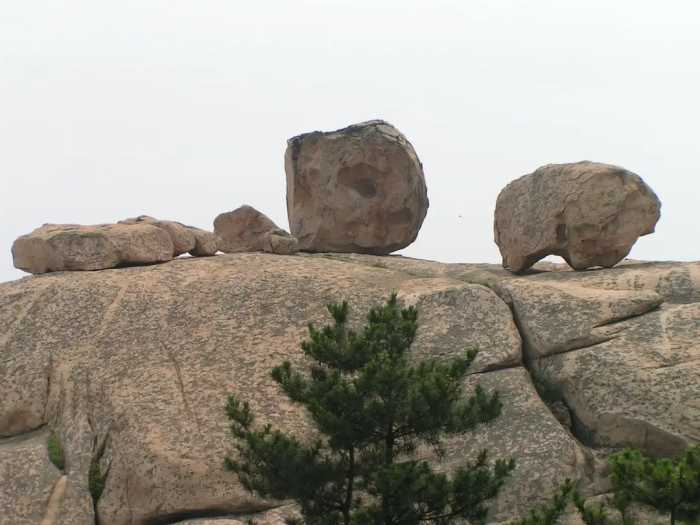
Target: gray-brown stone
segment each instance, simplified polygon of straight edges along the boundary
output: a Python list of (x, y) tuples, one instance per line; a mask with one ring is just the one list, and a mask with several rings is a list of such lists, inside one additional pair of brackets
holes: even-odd
[(182, 254), (190, 252), (195, 249), (196, 240), (192, 228), (186, 226), (178, 222), (165, 220), (159, 220), (149, 216), (142, 215), (135, 218), (131, 218), (121, 221), (120, 224), (138, 224), (143, 223), (152, 225), (162, 229), (169, 235), (173, 244), (173, 256), (176, 257)]
[(218, 241), (217, 237), (214, 233), (193, 227), (188, 227), (194, 236), (195, 240), (195, 247), (189, 252), (193, 256), (212, 256), (216, 254), (218, 250)]
[(287, 208), (291, 234), (298, 238), (301, 250), (315, 252), (351, 252), (377, 254), (387, 254), (406, 247), (415, 240), (428, 210), (427, 191), (421, 162), (411, 144), (396, 128), (380, 119), (350, 126), (333, 132), (316, 132), (300, 135), (289, 139), (285, 159), (285, 167), (287, 182)]
[(12, 246), (13, 264), (18, 268), (27, 272), (36, 274), (49, 272), (71, 270), (98, 270), (120, 266), (159, 263), (169, 260), (173, 257), (173, 244), (169, 234), (161, 229), (149, 224), (128, 225), (124, 224), (113, 224), (90, 226), (46, 224), (29, 234), (19, 237)]
[(277, 229), (269, 232), (264, 236), (263, 251), (283, 255), (291, 255), (298, 252), (298, 242), (296, 238), (292, 236), (286, 231)]
[(545, 166), (508, 184), (499, 194), (496, 204), (494, 224), (495, 241), (501, 251), (504, 267), (516, 272), (525, 270), (547, 255), (562, 256), (572, 268), (580, 270), (596, 266), (611, 267), (626, 257), (638, 237), (652, 233), (660, 216), (660, 200), (639, 176), (620, 167), (592, 162), (579, 162), (571, 164), (554, 164)]
[(280, 228), (267, 216), (249, 205), (244, 205), (232, 211), (219, 214), (214, 221), (214, 231), (218, 238), (219, 249), (225, 253), (235, 253), (264, 251), (281, 254), (289, 254), (297, 252), (297, 244), (296, 239)]
[[(295, 257), (243, 253), (98, 272), (64, 272), (0, 285), (0, 470), (33, 484), (50, 465), (43, 454), (44, 441), (33, 444), (34, 452), (17, 454), (2, 447), (48, 425), (55, 429), (65, 451), (67, 470), (26, 490), (37, 495), (28, 506), (13, 496), (0, 506), (11, 508), (10, 516), (50, 516), (59, 525), (87, 525), (95, 522), (87, 481), (91, 463), (96, 457), (108, 480), (97, 506), (97, 520), (112, 524), (172, 523), (190, 516), (215, 516), (245, 523), (248, 518), (272, 524), (280, 523), (279, 502), (263, 501), (244, 490), (235, 475), (222, 468), (222, 458), (233, 449), (223, 408), (227, 393), (235, 392), (250, 403), (261, 420), (307, 440), (316, 436), (307, 414), (283, 394), (268, 372), (286, 358), (298, 365), (305, 362), (299, 347), (310, 321), (318, 325), (330, 320), (323, 304), (344, 298), (350, 302), (352, 323), (358, 327), (367, 309), (395, 290), (403, 303), (417, 306), (420, 324), (413, 349), (414, 358), (448, 359), (476, 346), (481, 351), (464, 385), (470, 389), (478, 382), (488, 391), (499, 390), (503, 404), (503, 416), (471, 432), (450, 437), (445, 443), (445, 457), (437, 458), (427, 449), (418, 452), (448, 472), (487, 447), (495, 457), (515, 457), (518, 466), (492, 507), (490, 522), (505, 522), (548, 498), (566, 477), (579, 481), (586, 496), (608, 491), (600, 458), (584, 445), (635, 445), (657, 454), (672, 453), (700, 440), (699, 374), (700, 263), (637, 263), (594, 272), (542, 272), (521, 277), (491, 265), (445, 264), (406, 258), (350, 254), (302, 254)], [(562, 402), (546, 405), (538, 395), (521, 357), (521, 333), (528, 368), (561, 395)], [(611, 330), (607, 338), (600, 338), (600, 330)]]

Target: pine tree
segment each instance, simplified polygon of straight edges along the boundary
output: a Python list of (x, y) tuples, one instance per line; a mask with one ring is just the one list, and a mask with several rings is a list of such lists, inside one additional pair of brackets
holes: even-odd
[(695, 519), (700, 515), (700, 444), (688, 448), (679, 459), (663, 458), (650, 458), (638, 451), (627, 449), (610, 457), (615, 498), (620, 501), (646, 503), (661, 512), (670, 514), (670, 525), (675, 525), (680, 518)]
[(462, 518), (474, 523), (482, 523), (487, 513), (486, 501), (495, 496), (514, 467), (513, 460), (489, 461), (485, 451), (450, 476), (435, 471), (427, 461), (416, 459), (414, 453), (419, 445), (426, 445), (442, 455), (441, 437), (446, 434), (467, 431), (500, 415), (501, 403), (497, 393), (488, 394), (478, 386), (470, 397), (465, 394), (463, 380), (477, 352), (468, 350), (463, 357), (444, 363), (429, 360), (415, 364), (409, 351), (416, 335), (418, 313), (414, 307), (401, 308), (394, 293), (385, 304), (371, 309), (365, 327), (358, 333), (348, 327), (349, 306), (346, 302), (327, 306), (334, 323), (319, 329), (309, 325), (309, 339), (301, 344), (312, 365), (300, 373), (288, 361), (273, 369), (272, 376), (290, 398), (306, 407), (322, 437), (310, 444), (269, 426), (257, 427), (249, 405), (233, 394), (228, 398), (227, 411), (238, 454), (235, 459), (226, 458), (226, 467), (237, 473), (245, 487), (264, 497), (295, 500), (300, 506), (305, 522), (310, 525), (361, 524), (391, 525), (448, 524)]
[[(560, 521), (574, 492), (574, 485), (568, 478), (563, 485), (558, 489), (549, 502), (529, 511), (526, 517), (515, 522), (512, 522), (508, 525), (557, 525)], [(586, 522), (586, 525), (594, 525)]]

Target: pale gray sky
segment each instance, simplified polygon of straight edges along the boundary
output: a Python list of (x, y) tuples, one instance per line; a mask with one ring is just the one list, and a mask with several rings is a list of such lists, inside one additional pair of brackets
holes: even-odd
[(493, 239), (492, 214), (498, 191), (511, 180), (546, 163), (590, 160), (619, 164), (641, 175), (659, 196), (664, 206), (656, 234), (640, 239), (630, 256), (645, 259), (700, 260), (700, 174), (698, 169), (700, 106), (700, 3), (695, 0), (326, 0), (304, 1), (107, 0), (3, 1), (0, 7), (0, 178), (2, 182), (0, 282), (26, 275), (12, 268), (11, 241), (45, 222), (100, 223), (145, 213), (210, 229), (214, 216), (248, 202), (287, 228), (283, 158), (287, 137), (311, 130), (330, 130), (373, 118), (387, 119), (407, 135), (423, 161), (431, 206), (417, 241), (402, 254), (444, 261), (500, 262)]

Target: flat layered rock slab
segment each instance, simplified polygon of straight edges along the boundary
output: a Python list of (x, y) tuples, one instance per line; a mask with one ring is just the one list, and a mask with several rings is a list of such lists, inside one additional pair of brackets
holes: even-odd
[(657, 455), (676, 454), (689, 444), (700, 442), (700, 342), (700, 263), (635, 263), (611, 269), (581, 272), (547, 272), (509, 280), (499, 284), (498, 290), (502, 297), (511, 304), (524, 342), (524, 352), (534, 371), (554, 391), (560, 393), (574, 414), (574, 430), (583, 441), (594, 446), (635, 446)]
[(536, 367), (546, 380), (562, 392), (565, 400), (576, 416), (579, 434), (594, 445), (634, 446), (656, 455), (674, 455), (682, 451), (687, 445), (700, 442), (700, 376), (697, 371), (700, 364), (700, 303), (676, 305), (664, 305), (660, 309), (620, 323), (618, 334), (614, 339), (586, 348), (547, 357), (538, 361)]
[(412, 350), (416, 358), (450, 359), (464, 356), (467, 350), (476, 348), (479, 352), (470, 369), (470, 373), (516, 366), (522, 364), (521, 339), (509, 308), (494, 292), (483, 286), (463, 283), (457, 286), (453, 279), (417, 279), (404, 282), (398, 290), (400, 299), (407, 305), (414, 305), (420, 313), (418, 330)]
[(537, 282), (524, 279), (505, 283), (500, 288), (501, 293), (507, 294), (526, 346), (526, 352), (529, 359), (565, 352), (599, 343), (615, 337), (623, 328), (619, 321), (646, 313), (658, 307), (664, 300), (656, 292), (644, 290), (610, 290), (586, 287), (564, 280)]
[[(325, 303), (347, 299), (353, 308), (353, 322), (360, 326), (369, 307), (383, 301), (394, 290), (425, 312), (418, 347), (423, 354), (456, 355), (472, 343), (483, 346), (484, 369), (519, 359), (519, 340), (507, 307), (488, 289), (457, 280), (420, 278), (398, 271), (316, 257), (290, 257), (265, 254), (238, 254), (206, 258), (178, 259), (162, 265), (89, 272), (49, 274), (0, 285), (0, 326), (5, 328), (0, 340), (4, 363), (0, 373), (0, 415), (0, 431), (9, 437), (51, 422), (59, 431), (68, 467), (66, 501), (75, 502), (75, 516), (61, 518), (65, 524), (80, 525), (93, 522), (87, 485), (90, 462), (97, 459), (103, 472), (108, 472), (105, 490), (96, 507), (99, 521), (113, 525), (159, 522), (178, 516), (254, 514), (275, 505), (251, 496), (221, 464), (232, 445), (224, 412), (226, 396), (233, 391), (249, 401), (261, 420), (304, 438), (314, 433), (306, 414), (284, 396), (269, 375), (272, 368), (286, 359), (301, 365), (300, 343), (307, 335), (307, 322), (329, 323)], [(428, 311), (433, 308), (455, 318), (448, 321)], [(478, 329), (477, 340), (466, 341), (467, 333)]]
[(520, 278), (529, 282), (536, 283), (558, 282), (605, 290), (653, 291), (657, 293), (668, 303), (687, 303), (700, 302), (700, 262), (635, 262), (621, 265), (611, 269), (601, 269), (578, 272), (545, 272)]

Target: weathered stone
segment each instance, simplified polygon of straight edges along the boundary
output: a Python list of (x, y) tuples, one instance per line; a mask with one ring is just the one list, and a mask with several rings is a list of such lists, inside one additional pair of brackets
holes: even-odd
[(127, 225), (123, 224), (114, 224), (90, 226), (46, 224), (30, 233), (18, 238), (12, 246), (13, 262), (16, 268), (35, 274), (68, 270), (97, 270), (127, 265), (150, 264), (170, 260), (173, 255), (173, 244), (169, 236), (164, 230), (148, 224)]
[(507, 291), (517, 319), (529, 356), (533, 358), (565, 352), (593, 345), (616, 337), (624, 327), (619, 321), (645, 313), (659, 306), (664, 299), (656, 292), (644, 290), (604, 290), (579, 286), (563, 281), (542, 283), (529, 280), (518, 280), (502, 285), (501, 289)]
[(573, 430), (586, 443), (604, 446), (634, 446), (656, 455), (676, 454), (689, 444), (700, 441), (700, 381), (696, 366), (700, 358), (700, 263), (651, 263), (628, 265), (614, 269), (583, 273), (554, 272), (513, 279), (502, 285), (501, 292), (508, 294), (524, 343), (525, 351), (536, 373), (554, 389), (560, 392), (574, 416)]
[(262, 512), (233, 518), (225, 518), (227, 517), (209, 519), (207, 518), (187, 520), (177, 523), (181, 525), (279, 525), (287, 525), (290, 519), (300, 519), (300, 514), (294, 505), (286, 505)]
[(0, 501), (0, 522), (15, 525), (31, 525), (44, 524), (44, 519), (51, 509), (49, 504), (53, 494), (56, 490), (60, 491), (64, 482), (60, 472), (49, 461), (47, 450), (48, 431), (43, 430), (12, 438), (0, 440)]
[(176, 257), (182, 254), (187, 253), (195, 249), (195, 236), (192, 229), (178, 222), (165, 220), (159, 220), (149, 216), (142, 215), (135, 218), (130, 218), (120, 222), (120, 224), (138, 224), (143, 223), (152, 225), (162, 229), (169, 235), (173, 244), (173, 256)]
[(496, 204), (494, 225), (495, 241), (501, 251), (504, 267), (516, 272), (525, 270), (547, 255), (560, 255), (573, 269), (580, 270), (596, 266), (611, 267), (624, 258), (639, 237), (653, 232), (660, 215), (660, 203), (656, 195), (637, 175), (619, 167), (591, 162), (580, 162), (572, 164), (554, 164), (545, 166), (508, 184), (499, 194)]
[(249, 205), (244, 205), (232, 211), (219, 214), (214, 221), (214, 232), (219, 238), (219, 250), (225, 253), (232, 253), (266, 251), (271, 251), (271, 245), (270, 234), (282, 231), (270, 218)]
[(615, 335), (609, 339), (574, 351), (551, 356), (537, 362), (536, 367), (549, 382), (562, 392), (576, 419), (577, 434), (587, 443), (606, 446), (634, 446), (652, 454), (662, 456), (679, 454), (687, 446), (700, 441), (700, 378), (697, 367), (700, 357), (700, 303), (682, 305), (668, 305), (640, 316), (620, 322)]
[[(447, 438), (442, 461), (421, 448), (420, 453), (448, 472), (487, 447), (494, 457), (515, 457), (518, 466), (492, 507), (490, 522), (507, 520), (548, 499), (566, 476), (581, 482), (586, 496), (611, 490), (602, 477), (601, 460), (573, 437), (595, 445), (637, 445), (652, 453), (671, 453), (700, 440), (700, 410), (697, 365), (700, 361), (700, 263), (639, 263), (593, 272), (542, 272), (519, 276), (490, 265), (444, 264), (405, 258), (350, 254), (285, 257), (254, 253), (185, 260), (179, 259), (157, 266), (46, 275), (0, 285), (0, 436), (16, 436), (48, 424), (55, 427), (65, 451), (67, 468), (59, 506), (42, 506), (61, 525), (87, 525), (95, 522), (87, 482), (93, 458), (108, 475), (105, 491), (96, 506), (99, 523), (171, 523), (196, 516), (216, 516), (245, 523), (250, 518), (273, 525), (278, 502), (262, 501), (244, 490), (235, 475), (222, 469), (222, 459), (233, 448), (223, 410), (226, 394), (235, 392), (250, 403), (261, 420), (308, 440), (315, 435), (307, 414), (285, 396), (270, 377), (269, 370), (287, 358), (297, 365), (305, 362), (299, 347), (309, 321), (318, 325), (330, 321), (323, 304), (346, 298), (352, 306), (352, 324), (359, 326), (367, 309), (395, 290), (403, 304), (417, 305), (420, 324), (413, 350), (414, 359), (454, 357), (475, 346), (481, 351), (464, 385), (470, 388), (478, 381), (487, 391), (499, 390), (503, 404), (503, 416), (473, 432)], [(510, 304), (524, 339), (528, 367), (561, 395), (572, 418), (571, 432), (556, 420), (557, 404), (545, 405), (536, 392), (520, 356), (520, 337), (506, 302)], [(599, 331), (615, 329), (602, 341)]]
[(218, 244), (217, 237), (214, 233), (193, 227), (188, 227), (194, 236), (195, 242), (195, 247), (189, 252), (193, 256), (212, 256), (216, 254), (218, 250)]
[[(0, 431), (19, 433), (52, 420), (60, 430), (70, 470), (67, 488), (75, 502), (89, 500), (86, 479), (91, 460), (105, 443), (100, 463), (108, 473), (106, 488), (96, 507), (100, 522), (114, 524), (175, 521), (177, 516), (216, 514), (241, 516), (270, 508), (274, 503), (259, 500), (243, 489), (234, 475), (222, 469), (222, 459), (230, 450), (231, 442), (222, 408), (227, 393), (235, 392), (250, 402), (262, 420), (306, 438), (313, 435), (306, 413), (285, 397), (268, 374), (271, 368), (286, 358), (299, 365), (303, 359), (298, 343), (306, 336), (306, 322), (324, 323), (330, 320), (322, 305), (332, 300), (348, 299), (353, 307), (353, 323), (360, 323), (368, 308), (396, 290), (403, 302), (417, 305), (422, 316), (415, 348), (416, 356), (451, 357), (474, 345), (482, 349), (472, 375), (489, 389), (499, 388), (511, 406), (511, 389), (528, 401), (520, 405), (521, 420), (543, 431), (533, 436), (522, 426), (518, 440), (500, 439), (516, 457), (522, 443), (527, 469), (539, 457), (537, 471), (557, 470), (568, 476), (579, 469), (568, 446), (577, 446), (571, 437), (567, 445), (552, 437), (542, 440), (554, 419), (535, 394), (522, 367), (489, 372), (485, 371), (518, 364), (520, 341), (506, 305), (489, 289), (448, 278), (419, 278), (397, 271), (322, 257), (280, 257), (258, 254), (240, 254), (184, 261), (177, 259), (165, 265), (98, 272), (64, 273), (0, 285), (0, 349), (5, 363), (0, 369)], [(523, 502), (545, 497), (547, 485), (533, 485), (531, 493), (520, 480)], [(467, 456), (452, 444), (447, 460), (456, 464)], [(491, 425), (479, 431), (491, 432), (488, 438), (475, 438), (481, 446), (496, 438)], [(87, 518), (66, 523), (92, 523)]]
[[(462, 357), (469, 348), (480, 350), (469, 372), (474, 373), (521, 365), (521, 340), (507, 305), (490, 290), (484, 287), (465, 283), (458, 287), (452, 279), (422, 279), (418, 278), (401, 284), (399, 297), (405, 305), (415, 305), (421, 313), (421, 319), (413, 349), (416, 358), (451, 358)], [(500, 326), (500, 330), (493, 330), (493, 326)]]
[[(520, 367), (470, 376), (469, 386), (474, 386), (478, 382), (487, 391), (498, 390), (503, 402), (502, 414), (499, 418), (475, 431), (451, 437), (445, 440), (445, 459), (437, 464), (449, 472), (462, 465), (467, 458), (474, 458), (483, 450), (488, 450), (493, 458), (516, 458), (516, 468), (495, 500), (490, 505), (489, 521), (505, 521), (515, 515), (523, 515), (537, 504), (544, 503), (567, 478), (581, 481), (584, 486), (588, 481), (590, 460), (585, 451), (559, 423), (538, 396), (526, 371)], [(435, 458), (425, 450), (427, 457)]]
[(374, 120), (327, 133), (316, 132), (300, 135), (289, 139), (285, 159), (285, 168), (287, 180), (287, 208), (291, 234), (298, 238), (301, 250), (316, 252), (352, 252), (376, 254), (387, 254), (405, 247), (415, 241), (428, 209), (427, 191), (421, 164), (411, 144), (396, 128), (381, 120)]
[(267, 233), (264, 238), (265, 243), (263, 246), (263, 251), (283, 255), (291, 255), (298, 252), (298, 243), (297, 239), (284, 230), (274, 230)]

